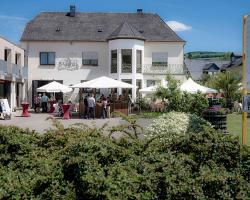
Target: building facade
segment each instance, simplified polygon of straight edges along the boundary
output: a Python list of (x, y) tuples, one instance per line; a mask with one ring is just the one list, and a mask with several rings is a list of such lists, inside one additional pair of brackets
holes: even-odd
[(12, 110), (16, 107), (19, 107), (21, 103), (25, 98), (25, 91), (27, 79), (27, 72), (28, 68), (24, 66), (24, 50), (13, 43), (9, 41), (2, 37), (0, 37), (0, 98), (4, 98), (8, 99), (9, 104)]
[[(66, 85), (70, 85), (89, 80), (102, 76), (106, 76), (139, 86), (131, 91), (134, 100), (138, 93), (138, 89), (142, 88), (164, 81), (167, 73), (171, 73), (178, 79), (185, 79), (183, 68), (183, 49), (185, 42), (171, 30), (161, 18), (157, 14), (143, 13), (140, 9), (135, 13), (81, 13), (75, 12), (75, 8), (71, 7), (70, 13), (56, 12), (58, 13), (51, 12), (41, 13), (28, 23), (21, 38), (21, 43), (27, 54), (28, 74), (29, 79), (28, 83), (29, 95), (29, 100), (33, 96), (36, 88), (53, 80), (59, 81)], [(123, 93), (119, 89), (117, 93)]]

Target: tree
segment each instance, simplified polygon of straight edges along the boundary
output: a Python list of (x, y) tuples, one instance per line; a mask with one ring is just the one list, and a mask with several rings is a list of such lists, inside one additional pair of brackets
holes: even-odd
[(208, 85), (218, 90), (223, 92), (226, 100), (226, 106), (229, 108), (233, 107), (232, 106), (232, 102), (237, 99), (241, 85), (240, 86), (241, 81), (241, 77), (239, 74), (226, 71), (228, 72), (223, 72), (219, 73), (212, 77), (208, 83)]
[(170, 75), (167, 75), (166, 79), (168, 83), (167, 88), (165, 87), (159, 86), (155, 92), (155, 96), (162, 99), (167, 99), (168, 101), (167, 111), (177, 111), (189, 113), (193, 113), (199, 115), (201, 115), (203, 111), (207, 108), (208, 108), (208, 101), (204, 94), (199, 93), (195, 94), (191, 94), (186, 92), (181, 92), (180, 89), (179, 85), (179, 81), (175, 79)]

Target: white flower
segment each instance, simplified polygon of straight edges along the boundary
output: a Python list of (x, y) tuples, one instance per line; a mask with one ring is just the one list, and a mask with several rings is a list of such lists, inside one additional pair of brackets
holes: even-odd
[(202, 119), (195, 115), (185, 113), (177, 112), (170, 112), (166, 114), (165, 114), (158, 118), (154, 120), (152, 124), (146, 129), (146, 137), (153, 137), (161, 135), (168, 136), (170, 137), (168, 138), (172, 138), (172, 136), (181, 135), (183, 135), (187, 133), (187, 131), (192, 131), (197, 132), (201, 130), (199, 128), (201, 124), (204, 124), (209, 125), (206, 121)]

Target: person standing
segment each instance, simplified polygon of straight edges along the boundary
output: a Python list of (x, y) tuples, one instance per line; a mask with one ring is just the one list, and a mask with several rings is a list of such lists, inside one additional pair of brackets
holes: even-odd
[(108, 103), (106, 97), (103, 97), (102, 104), (102, 117), (104, 120), (107, 116), (107, 105)]
[(85, 95), (84, 102), (84, 118), (87, 119), (88, 119), (88, 109), (89, 111), (88, 101), (89, 95), (88, 97), (86, 96)]
[(44, 92), (42, 97), (41, 98), (42, 110), (43, 114), (45, 112), (47, 112), (47, 106), (49, 98), (48, 97)]
[(93, 94), (90, 94), (92, 95), (88, 98), (88, 102), (89, 114), (89, 118), (93, 118), (94, 120), (95, 116), (95, 103), (96, 105), (95, 98), (94, 99)]
[(34, 100), (34, 109), (36, 113), (40, 112), (40, 108), (41, 104), (40, 106), (41, 102), (41, 94), (38, 95), (40, 96), (35, 95)]

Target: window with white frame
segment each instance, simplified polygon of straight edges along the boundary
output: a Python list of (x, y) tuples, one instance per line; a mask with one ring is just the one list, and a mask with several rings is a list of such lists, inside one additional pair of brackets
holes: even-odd
[(98, 66), (98, 52), (83, 52), (82, 57), (82, 65), (87, 66)]
[(168, 53), (166, 52), (153, 52), (152, 55), (152, 65), (157, 66), (167, 66), (168, 64)]

